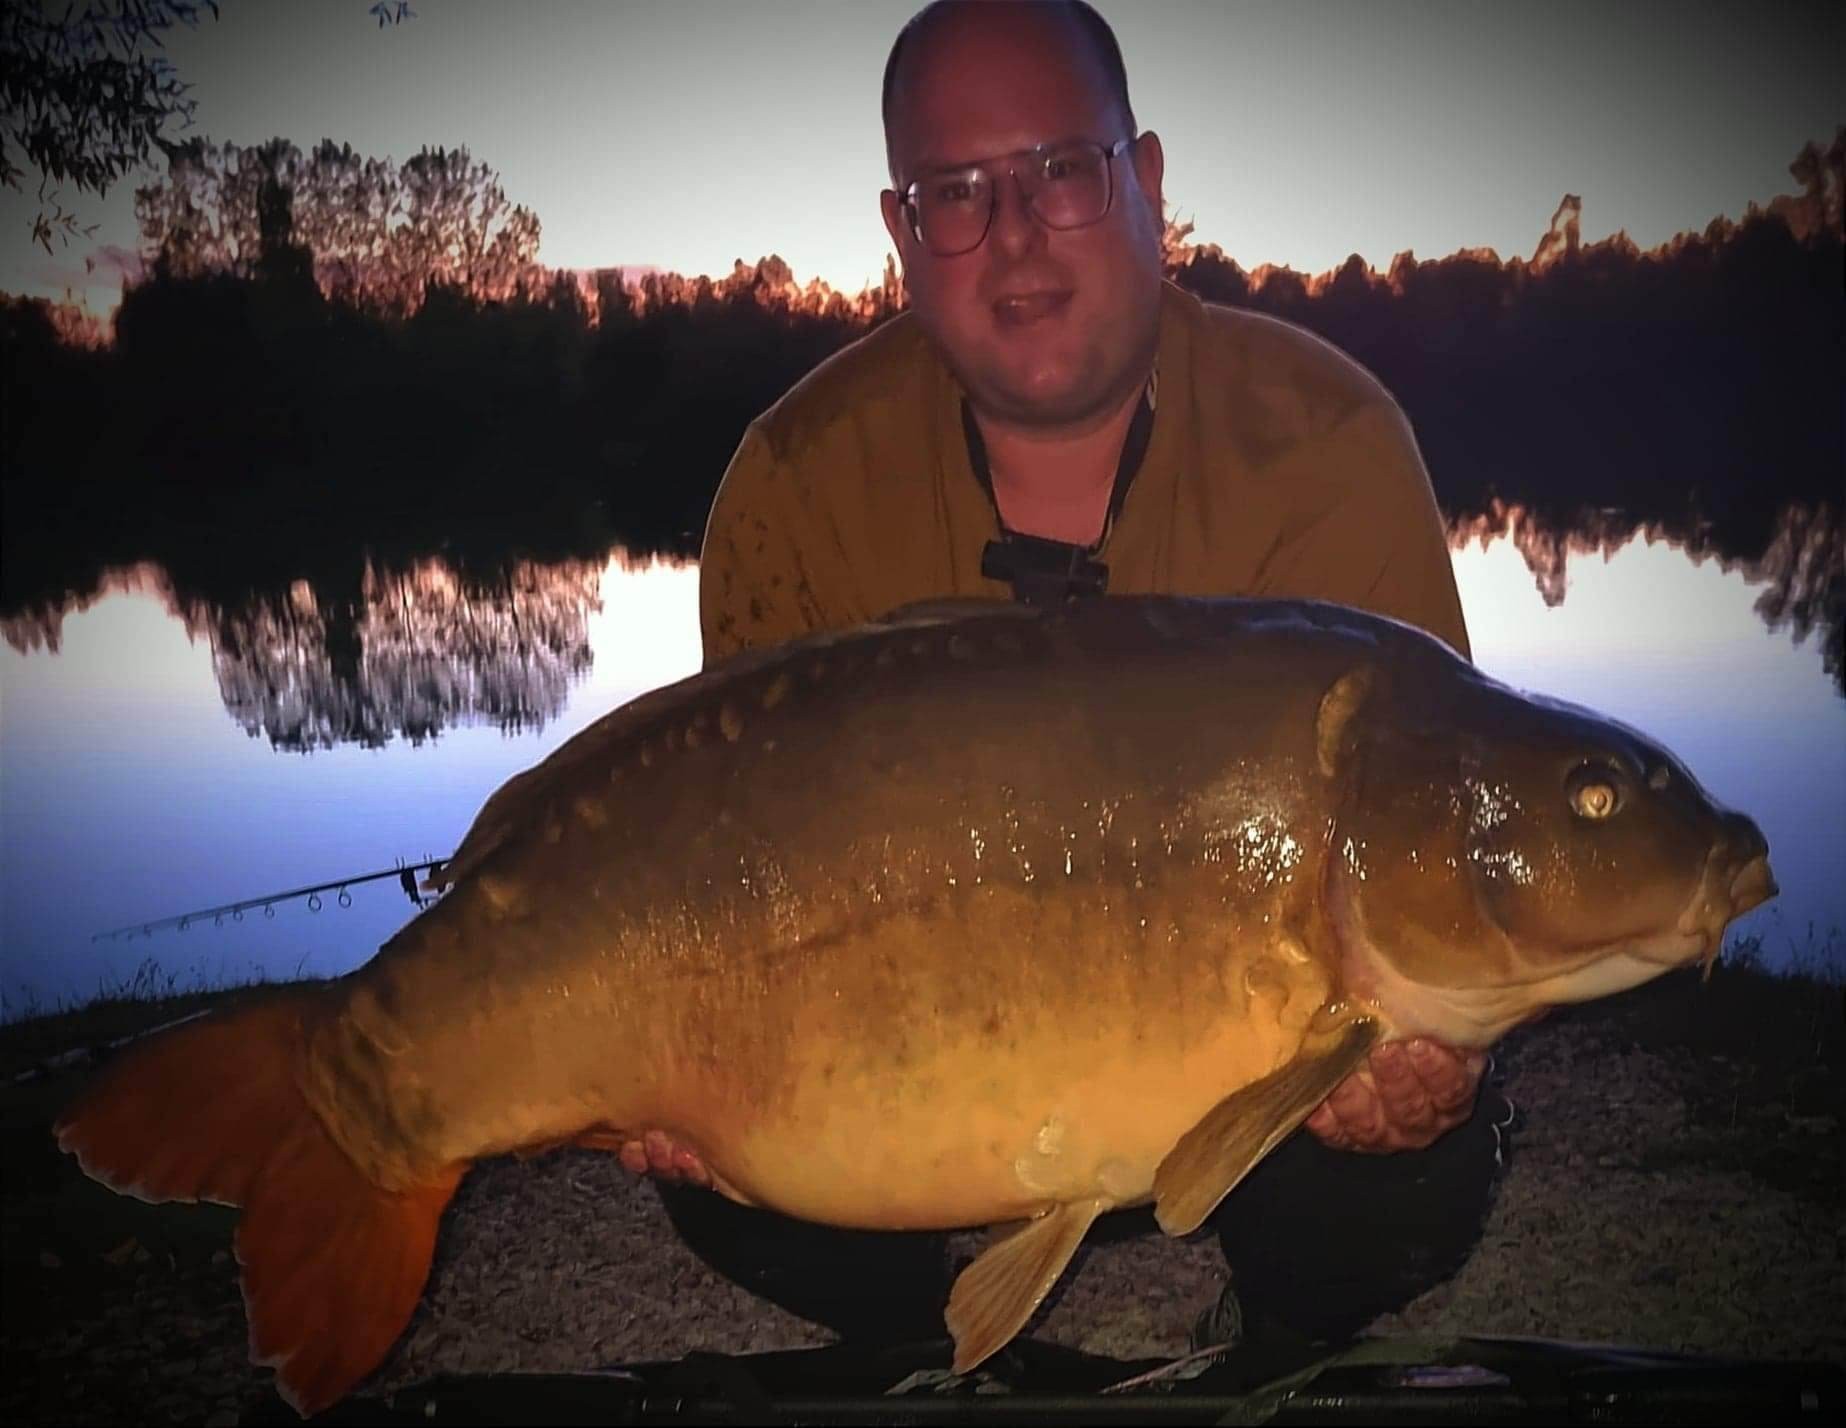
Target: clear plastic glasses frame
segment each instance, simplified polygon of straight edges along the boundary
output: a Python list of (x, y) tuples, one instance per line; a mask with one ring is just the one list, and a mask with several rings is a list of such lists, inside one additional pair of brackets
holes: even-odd
[[(1091, 141), (1068, 141), (1045, 144), (965, 165), (934, 171), (911, 183), (898, 197), (913, 236), (935, 256), (957, 256), (978, 248), (990, 230), (998, 196), (999, 181), (996, 169), (1012, 175), (1029, 210), (1037, 221), (1052, 230), (1067, 231), (1093, 225), (1106, 217), (1113, 207), (1113, 161), (1131, 148), (1137, 139), (1122, 139), (1111, 146)], [(972, 238), (964, 242), (953, 237), (938, 245), (924, 230), (921, 190), (925, 183), (938, 183), (966, 176), (976, 176), (986, 196), (985, 211), (978, 225), (969, 225)], [(1097, 212), (1074, 220), (1040, 211), (1039, 198), (1046, 185), (1056, 182), (1046, 172), (1052, 160), (1075, 151), (1101, 160), (1102, 198)]]

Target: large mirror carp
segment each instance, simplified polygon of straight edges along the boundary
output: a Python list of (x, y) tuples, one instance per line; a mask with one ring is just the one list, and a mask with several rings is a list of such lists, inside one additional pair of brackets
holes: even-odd
[(1670, 753), (1637, 732), (1577, 707), (1509, 690), (1418, 629), (1328, 603), (1141, 597), (1086, 600), (1053, 613), (960, 601), (746, 655), (622, 706), (494, 793), (440, 877), (446, 894), (346, 978), (277, 994), (147, 1039), (110, 1062), (57, 1123), (58, 1142), (103, 1184), (149, 1200), (207, 1200), (243, 1207), (236, 1238), (255, 1357), (303, 1413), (330, 1405), (384, 1359), (423, 1292), (440, 1215), (472, 1161), (562, 1142), (609, 1147), (654, 1130), (695, 1151), (721, 1193), (838, 1227), (937, 1229), (1024, 1221), (961, 1273), (945, 1311), (962, 1371), (999, 1349), (1028, 1320), (1100, 1213), (1151, 1201), (1168, 1233), (1188, 1232), (1382, 1040), (1422, 1035), (1477, 1048), (1550, 1006), (1602, 996), (1717, 955), (1726, 923), (1775, 893), (1762, 835), (1747, 817), (1718, 806)]

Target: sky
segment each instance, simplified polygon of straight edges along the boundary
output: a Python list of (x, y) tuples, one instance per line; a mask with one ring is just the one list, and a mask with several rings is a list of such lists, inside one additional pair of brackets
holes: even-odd
[[(1797, 188), (1786, 168), (1807, 139), (1826, 143), (1846, 117), (1846, 5), (1668, 0), (1523, 5), (1425, 0), (1237, 4), (1182, 0), (1099, 0), (1122, 47), (1138, 124), (1162, 135), (1169, 211), (1240, 262), (1326, 272), (1355, 252), (1380, 269), (1404, 249), (1430, 259), (1470, 246), (1529, 257), (1565, 193), (1581, 195), (1586, 242), (1622, 229), (1646, 247)], [(169, 35), (166, 48), (198, 103), (192, 133), (249, 146), (279, 135), (307, 149), (324, 137), (400, 163), (426, 145), (463, 146), (498, 172), (509, 199), (536, 212), (544, 229), (539, 259), (550, 267), (647, 266), (715, 275), (778, 252), (802, 282), (814, 276), (851, 293), (878, 276), (891, 246), (877, 213), (885, 176), (878, 93), (886, 52), (917, 0), (685, 0), (647, 4), (414, 0), (415, 18), (381, 30), (363, 0), (222, 0), (220, 19)], [(47, 255), (29, 241), (36, 178), (20, 193), (0, 189), (0, 291), (84, 300), (100, 314), (115, 300), (110, 264), (86, 273), (86, 255), (136, 246), (131, 180), (102, 198), (65, 191), (61, 200), (99, 230)]]

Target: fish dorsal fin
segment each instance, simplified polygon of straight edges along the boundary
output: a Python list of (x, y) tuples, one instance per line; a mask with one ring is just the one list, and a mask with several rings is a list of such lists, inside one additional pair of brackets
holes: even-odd
[(954, 1373), (967, 1373), (1006, 1344), (1022, 1328), (1066, 1268), (1092, 1222), (1113, 1203), (1102, 1198), (1057, 1204), (1010, 1236), (989, 1247), (956, 1277), (944, 1318), (955, 1342)]
[[(789, 641), (742, 651), (695, 674), (646, 693), (604, 715), (540, 763), (512, 777), (486, 800), (448, 864), (433, 871), (422, 887), (428, 892), (448, 889), (484, 864), (503, 843), (543, 812), (557, 798), (577, 788), (584, 765), (603, 757), (607, 750), (647, 724), (693, 706), (761, 670), (805, 652), (829, 648), (877, 633), (887, 622), (879, 621), (841, 629), (818, 632)], [(967, 600), (964, 604), (1002, 606), (1006, 602)], [(939, 615), (917, 623), (939, 623), (950, 616)], [(966, 608), (960, 619), (978, 612)], [(918, 602), (922, 605), (958, 602)]]
[(956, 596), (931, 598), (909, 602), (893, 609), (871, 623), (880, 626), (922, 626), (986, 617), (1039, 618), (1041, 611), (1016, 601), (982, 596)]
[[(449, 888), (481, 866), (497, 848), (558, 797), (577, 786), (583, 766), (604, 756), (608, 748), (641, 727), (786, 656), (791, 646), (778, 645), (743, 652), (706, 670), (638, 696), (599, 719), (538, 764), (512, 777), (487, 798), (450, 861), (433, 871), (423, 887), (436, 892)], [(831, 643), (841, 635), (832, 633), (800, 641), (803, 646)]]
[(420, 886), (423, 892), (443, 892), (484, 862), (517, 826), (517, 810), (524, 795), (544, 772), (547, 764), (541, 763), (514, 776), (492, 793), (477, 814), (453, 856), (443, 866), (431, 870)]
[(1157, 1168), (1154, 1183), (1156, 1220), (1168, 1235), (1184, 1235), (1194, 1230), (1257, 1163), (1301, 1124), (1320, 1102), (1361, 1063), (1380, 1034), (1375, 1021), (1364, 1017), (1346, 1024), (1331, 1048), (1299, 1056), (1272, 1073), (1224, 1098), (1179, 1140)]
[(742, 651), (698, 673), (645, 694), (607, 714), (540, 763), (510, 779), (487, 799), (450, 861), (432, 873), (423, 885), (425, 891), (444, 891), (482, 866), (502, 844), (578, 785), (581, 768), (644, 725), (690, 707), (765, 668), (801, 654), (845, 644), (895, 628), (923, 627), (979, 617), (1037, 618), (1037, 612), (1015, 602), (984, 597), (949, 597), (911, 602), (862, 625), (813, 633), (788, 642)]

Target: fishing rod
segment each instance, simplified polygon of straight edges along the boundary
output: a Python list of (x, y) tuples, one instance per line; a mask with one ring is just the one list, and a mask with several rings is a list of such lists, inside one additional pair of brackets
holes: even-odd
[(391, 869), (372, 872), (149, 921), (139, 922), (92, 935), (91, 942), (106, 939), (132, 938), (137, 935), (151, 936), (154, 931), (171, 927), (186, 930), (192, 922), (210, 917), (214, 926), (222, 926), (226, 914), (235, 922), (242, 922), (245, 911), (261, 907), (266, 917), (273, 917), (275, 904), (306, 897), (310, 911), (318, 912), (323, 905), (321, 893), (337, 890), (337, 902), (342, 908), (351, 906), (350, 887), (369, 882), (396, 877), (411, 902), (421, 909), (427, 901), (420, 893), (413, 875), (419, 871), (444, 867), (450, 859), (444, 858), (399, 865)]

